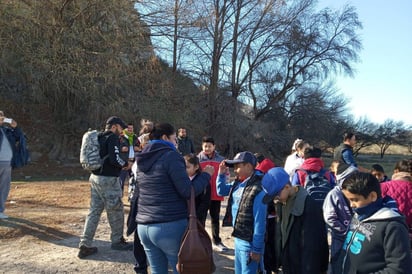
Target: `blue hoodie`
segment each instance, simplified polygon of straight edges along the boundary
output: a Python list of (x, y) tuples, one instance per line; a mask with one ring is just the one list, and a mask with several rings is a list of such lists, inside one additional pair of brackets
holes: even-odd
[(185, 162), (183, 157), (178, 153), (174, 147), (163, 141), (153, 141), (144, 147), (142, 152), (136, 154), (136, 173), (137, 187), (139, 188), (138, 207), (136, 222), (144, 224), (169, 222), (188, 218), (187, 201), (190, 197), (192, 184), (194, 186), (196, 195), (203, 191), (205, 187), (209, 184), (210, 175), (206, 173), (201, 173), (198, 177), (196, 184), (192, 183), (186, 172)]

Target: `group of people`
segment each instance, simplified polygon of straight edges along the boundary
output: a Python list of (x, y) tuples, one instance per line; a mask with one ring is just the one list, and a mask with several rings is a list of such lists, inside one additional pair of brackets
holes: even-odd
[[(311, 210), (308, 214), (312, 223), (300, 228), (303, 236), (299, 239), (307, 244), (315, 234), (304, 238), (305, 232), (316, 223), (326, 223), (331, 235), (330, 258), (330, 264), (329, 273), (411, 273), (411, 238), (412, 224), (410, 219), (412, 215), (412, 205), (411, 201), (412, 187), (410, 177), (412, 173), (412, 160), (402, 160), (395, 165), (392, 180), (388, 180), (382, 167), (376, 163), (370, 170), (358, 165), (353, 154), (353, 148), (356, 143), (356, 136), (352, 133), (345, 133), (342, 144), (335, 149), (332, 164), (329, 171), (325, 171), (324, 175), (334, 187), (327, 194), (322, 204), (321, 213), (324, 219), (319, 219), (319, 208)], [(294, 146), (293, 156), (288, 156), (293, 160), (285, 163), (290, 169), (295, 168), (294, 174), (288, 174), (292, 179), (291, 185), (301, 186), (304, 180), (301, 176), (307, 174), (301, 169), (317, 172), (324, 168), (320, 156), (320, 151), (314, 153), (318, 149), (313, 149), (307, 144), (303, 151), (296, 145), (303, 144), (304, 140), (297, 140)], [(293, 248), (300, 248), (301, 258), (310, 258), (316, 267), (316, 271), (305, 268), (290, 270), (287, 263), (293, 256), (300, 253), (287, 253), (287, 246), (282, 252), (281, 265), (285, 273), (317, 273), (326, 271), (328, 261), (325, 257), (325, 231), (321, 228), (317, 229), (323, 231), (322, 236), (316, 235), (317, 243), (317, 248), (321, 247), (323, 251), (306, 246), (309, 253), (305, 254), (305, 248), (296, 244)], [(283, 218), (284, 210), (278, 212), (279, 218)], [(302, 267), (308, 267), (312, 263), (306, 262)], [(282, 229), (278, 235), (283, 238)], [(317, 154), (314, 160), (310, 155)], [(308, 195), (307, 202), (313, 199)], [(302, 199), (296, 198), (295, 203)], [(312, 251), (317, 257), (311, 256)], [(299, 265), (297, 260), (293, 265)]]
[[(392, 179), (388, 180), (381, 166), (375, 164), (370, 170), (358, 165), (353, 154), (356, 136), (352, 133), (345, 134), (341, 145), (335, 149), (331, 168), (326, 168), (322, 158), (322, 151), (299, 138), (295, 141), (283, 167), (277, 166), (262, 154), (245, 151), (237, 153), (233, 159), (226, 159), (216, 151), (215, 140), (210, 136), (202, 137), (202, 150), (197, 155), (185, 128), (179, 128), (177, 132), (171, 124), (142, 121), (140, 133), (135, 134), (133, 124), (127, 124), (116, 115), (106, 119), (104, 131), (99, 134), (100, 154), (104, 160), (101, 168), (92, 172), (89, 179), (91, 186), (91, 196), (90, 207), (80, 239), (78, 257), (82, 259), (99, 251), (92, 243), (102, 212), (106, 210), (111, 232), (111, 248), (120, 251), (133, 250), (136, 261), (134, 268), (136, 273), (148, 273), (148, 265), (152, 274), (167, 273), (170, 268), (177, 274), (176, 267), (181, 240), (188, 223), (188, 201), (193, 187), (196, 197), (196, 216), (204, 227), (209, 213), (211, 222), (211, 238), (215, 251), (225, 252), (229, 250), (220, 237), (221, 204), (227, 196), (227, 204), (221, 226), (232, 226), (235, 256), (234, 265), (235, 273), (328, 273), (412, 273), (411, 265), (412, 199), (412, 160), (401, 160), (395, 167)], [(3, 211), (10, 185), (10, 172), (13, 154), (9, 145), (21, 132), (13, 119), (8, 127), (3, 127), (4, 113), (0, 112), (0, 218), (7, 218)], [(127, 243), (124, 237), (124, 207), (122, 199), (125, 180), (130, 177), (135, 184), (130, 199), (131, 206), (127, 222), (127, 235), (135, 234), (133, 243)], [(324, 198), (315, 197), (308, 187), (313, 174), (321, 174), (331, 189)], [(328, 245), (328, 230), (331, 235), (331, 246)]]
[[(211, 237), (215, 250), (224, 252), (228, 249), (220, 237), (220, 210), (222, 202), (227, 195), (227, 205), (222, 224), (233, 228), (235, 260), (234, 265), (235, 273), (304, 273), (366, 273), (385, 271), (392, 273), (411, 273), (410, 245), (408, 232), (412, 226), (412, 209), (411, 202), (412, 161), (398, 163), (391, 181), (381, 183), (384, 176), (381, 167), (374, 166), (372, 171), (356, 165), (353, 150), (356, 140), (355, 134), (345, 134), (343, 144), (335, 149), (334, 160), (330, 169), (326, 168), (321, 156), (321, 150), (300, 139), (294, 143), (292, 153), (287, 159), (284, 167), (279, 167), (261, 154), (244, 151), (239, 153), (232, 159), (226, 159), (217, 152), (214, 139), (210, 136), (202, 137), (202, 150), (195, 155), (192, 141), (187, 136), (186, 129), (181, 128), (176, 132), (173, 126), (167, 123), (151, 124), (135, 138), (131, 133), (126, 135), (128, 150), (122, 148), (123, 130), (131, 127), (117, 117), (110, 117), (106, 122), (106, 131), (101, 134), (103, 139), (101, 155), (110, 154), (101, 171), (93, 172), (90, 178), (92, 187), (90, 211), (80, 243), (79, 257), (83, 258), (98, 251), (91, 244), (101, 212), (106, 209), (112, 230), (112, 249), (129, 250), (133, 247), (136, 260), (135, 273), (147, 273), (148, 264), (152, 273), (167, 273), (170, 268), (177, 274), (176, 267), (181, 238), (188, 224), (188, 210), (187, 203), (193, 187), (196, 195), (196, 216), (204, 226), (209, 212), (211, 223)], [(136, 181), (128, 223), (128, 234), (135, 233), (134, 246), (125, 242), (123, 236), (123, 219), (122, 188), (119, 182), (119, 175), (124, 171)], [(329, 183), (331, 190), (320, 204), (305, 187), (311, 173), (321, 173)], [(332, 239), (330, 249), (328, 243), (328, 229)], [(142, 136), (147, 138), (142, 146)]]

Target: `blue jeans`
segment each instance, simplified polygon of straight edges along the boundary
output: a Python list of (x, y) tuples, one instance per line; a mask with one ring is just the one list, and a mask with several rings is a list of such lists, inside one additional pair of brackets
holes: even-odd
[(179, 221), (151, 224), (138, 224), (137, 228), (139, 237), (144, 248), (149, 262), (150, 268), (152, 274), (167, 274), (169, 265), (173, 269), (173, 273), (178, 273), (176, 267), (181, 240), (186, 229), (188, 222), (187, 219), (177, 220)]
[(263, 271), (264, 271), (263, 260), (263, 258), (264, 254), (261, 255), (261, 259), (259, 263), (255, 261), (249, 261), (250, 256), (249, 255), (251, 251), (251, 244), (246, 241), (240, 239), (235, 237), (234, 239), (235, 247), (235, 273), (250, 274), (256, 274), (258, 270), (259, 269)]
[(12, 169), (10, 165), (6, 166), (1, 166), (0, 169), (0, 213), (3, 213), (5, 209), (5, 205), (9, 194), (11, 181), (11, 171)]

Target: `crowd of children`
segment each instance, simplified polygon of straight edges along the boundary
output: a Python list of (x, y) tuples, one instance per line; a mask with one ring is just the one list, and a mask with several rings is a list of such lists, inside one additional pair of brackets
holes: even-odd
[[(152, 274), (165, 268), (156, 261), (160, 254), (165, 254), (163, 262), (176, 272), (173, 262), (176, 250), (171, 251), (170, 247), (154, 247), (159, 243), (150, 239), (151, 234), (142, 230), (159, 228), (157, 222), (164, 223), (162, 216), (170, 218), (171, 214), (151, 215), (157, 210), (137, 208), (152, 205), (154, 195), (162, 202), (159, 195), (147, 188), (152, 179), (167, 187), (160, 179), (161, 175), (183, 190), (169, 190), (171, 208), (177, 208), (175, 204), (187, 199), (186, 186), (176, 180), (183, 177), (169, 168), (181, 168), (180, 160), (185, 165), (188, 182), (196, 186), (196, 216), (205, 227), (209, 211), (211, 223), (211, 237), (215, 251), (224, 252), (229, 250), (220, 237), (220, 215), (221, 204), (227, 196), (227, 206), (221, 226), (231, 226), (234, 245), (234, 273), (283, 273), (287, 274), (312, 273), (412, 273), (411, 253), (412, 217), (412, 160), (403, 160), (397, 163), (391, 181), (386, 175), (382, 166), (377, 163), (368, 170), (358, 165), (352, 149), (356, 143), (356, 136), (351, 133), (345, 134), (342, 144), (336, 148), (330, 168), (326, 167), (322, 159), (322, 151), (301, 139), (297, 139), (292, 146), (292, 152), (286, 159), (284, 167), (279, 167), (261, 153), (240, 152), (232, 159), (226, 159), (217, 152), (214, 137), (208, 136), (202, 137), (202, 150), (197, 154), (193, 153), (193, 143), (186, 135), (186, 129), (180, 127), (178, 139), (172, 127), (165, 128), (165, 133), (155, 137), (153, 123), (145, 121), (138, 136), (130, 128), (122, 135), (129, 150), (124, 150), (129, 157), (133, 154), (137, 156), (131, 172), (127, 171), (126, 176), (131, 176), (130, 189), (131, 209), (128, 220), (128, 235), (134, 233), (134, 253), (136, 258), (135, 273), (146, 273), (150, 262)], [(182, 223), (179, 219), (183, 211), (179, 211), (180, 215), (169, 221), (181, 232)], [(161, 164), (157, 155), (163, 150)], [(151, 166), (158, 169), (159, 174), (153, 173)], [(138, 194), (141, 187), (145, 193)], [(174, 162), (166, 162), (167, 157)], [(141, 242), (139, 234), (145, 238)], [(139, 213), (148, 215), (138, 217)], [(329, 232), (331, 241), (327, 242)], [(147, 143), (150, 148), (144, 149)], [(182, 128), (185, 134), (181, 136)], [(179, 152), (179, 142), (182, 146)]]

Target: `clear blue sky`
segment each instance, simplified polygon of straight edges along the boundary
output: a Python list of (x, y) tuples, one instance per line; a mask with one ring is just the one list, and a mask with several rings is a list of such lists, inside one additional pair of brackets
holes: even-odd
[(349, 106), (355, 118), (366, 117), (371, 121), (377, 123), (382, 123), (387, 119), (392, 119), (396, 121), (402, 121), (407, 125), (412, 125), (412, 4), (412, 0), (350, 0), (346, 1), (336, 0), (319, 0), (319, 8), (329, 7), (333, 9), (341, 9), (346, 3), (355, 6), (360, 20), (363, 25), (360, 35), (364, 49), (360, 53), (361, 61), (355, 65), (356, 72), (354, 78), (346, 77), (337, 77), (337, 89), (351, 100)]

